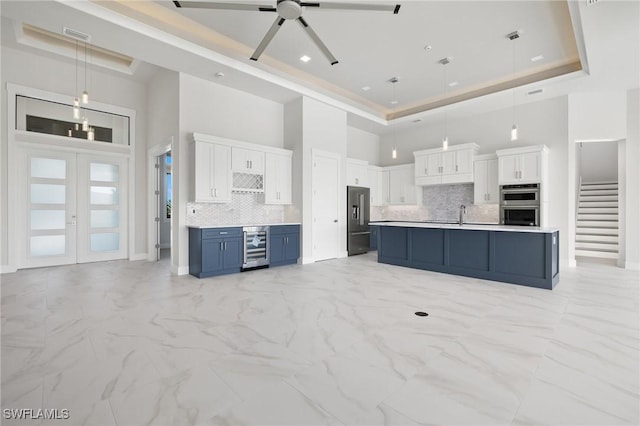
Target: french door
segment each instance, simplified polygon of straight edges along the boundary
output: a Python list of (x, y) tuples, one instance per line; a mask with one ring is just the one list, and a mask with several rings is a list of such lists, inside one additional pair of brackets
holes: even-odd
[(126, 212), (127, 188), (127, 160), (123, 158), (61, 152), (33, 151), (25, 150), (22, 156), (23, 165), (20, 169), (20, 180), (23, 191), (19, 191), (18, 204), (25, 214), (18, 214), (19, 233), (18, 244), (18, 268), (25, 268), (121, 259), (127, 258), (127, 216)]

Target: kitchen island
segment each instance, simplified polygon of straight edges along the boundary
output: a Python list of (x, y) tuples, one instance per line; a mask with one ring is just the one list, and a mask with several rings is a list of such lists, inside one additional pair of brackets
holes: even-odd
[(389, 264), (528, 286), (546, 289), (552, 289), (559, 280), (559, 231), (555, 228), (524, 227), (495, 225), (451, 224), (416, 222), (372, 222), (371, 226), (379, 226), (378, 239), (378, 262)]

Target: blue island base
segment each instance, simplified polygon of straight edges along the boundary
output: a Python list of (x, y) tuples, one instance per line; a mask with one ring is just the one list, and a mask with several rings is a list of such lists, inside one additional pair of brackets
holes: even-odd
[(552, 290), (559, 280), (559, 268), (558, 231), (550, 232), (527, 232), (415, 227), (391, 226), (380, 226), (378, 237), (378, 262), (388, 264), (516, 284)]

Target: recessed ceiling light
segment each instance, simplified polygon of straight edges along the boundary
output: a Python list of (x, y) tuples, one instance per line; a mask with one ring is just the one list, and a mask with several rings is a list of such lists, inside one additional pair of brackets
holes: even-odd
[(428, 51), (432, 49), (432, 46), (430, 45), (426, 45), (424, 48), (424, 50)]
[(225, 74), (224, 73), (220, 71), (221, 72), (216, 72), (215, 75), (216, 78), (220, 78), (225, 76)]
[(533, 62), (536, 62), (541, 60), (545, 58), (544, 57), (543, 55), (538, 55), (531, 58), (532, 63)]
[(369, 86), (363, 86), (361, 89), (361, 90), (366, 91), (372, 90), (371, 89), (371, 87)]
[(305, 55), (303, 55), (300, 59), (301, 61), (306, 63), (307, 62), (308, 62), (312, 59), (309, 56)]
[(450, 87), (454, 87), (460, 84), (458, 83), (460, 82), (455, 81), (451, 82), (448, 84)]
[(399, 103), (399, 101), (395, 100), (394, 100), (390, 102), (390, 104), (395, 105)]

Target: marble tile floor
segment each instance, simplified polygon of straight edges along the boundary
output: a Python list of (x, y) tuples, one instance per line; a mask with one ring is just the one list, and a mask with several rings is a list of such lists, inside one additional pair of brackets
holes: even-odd
[[(583, 264), (579, 268), (562, 270), (560, 284), (552, 291), (378, 264), (374, 252), (369, 254), (308, 265), (296, 265), (199, 280), (190, 276), (171, 276), (167, 259), (157, 263), (120, 261), (28, 270), (1, 276), (1, 382), (2, 424), (126, 425), (639, 425), (639, 273), (599, 264)], [(7, 419), (5, 409), (69, 409), (68, 420)], [(428, 311), (428, 317), (414, 316), (415, 311)]]

